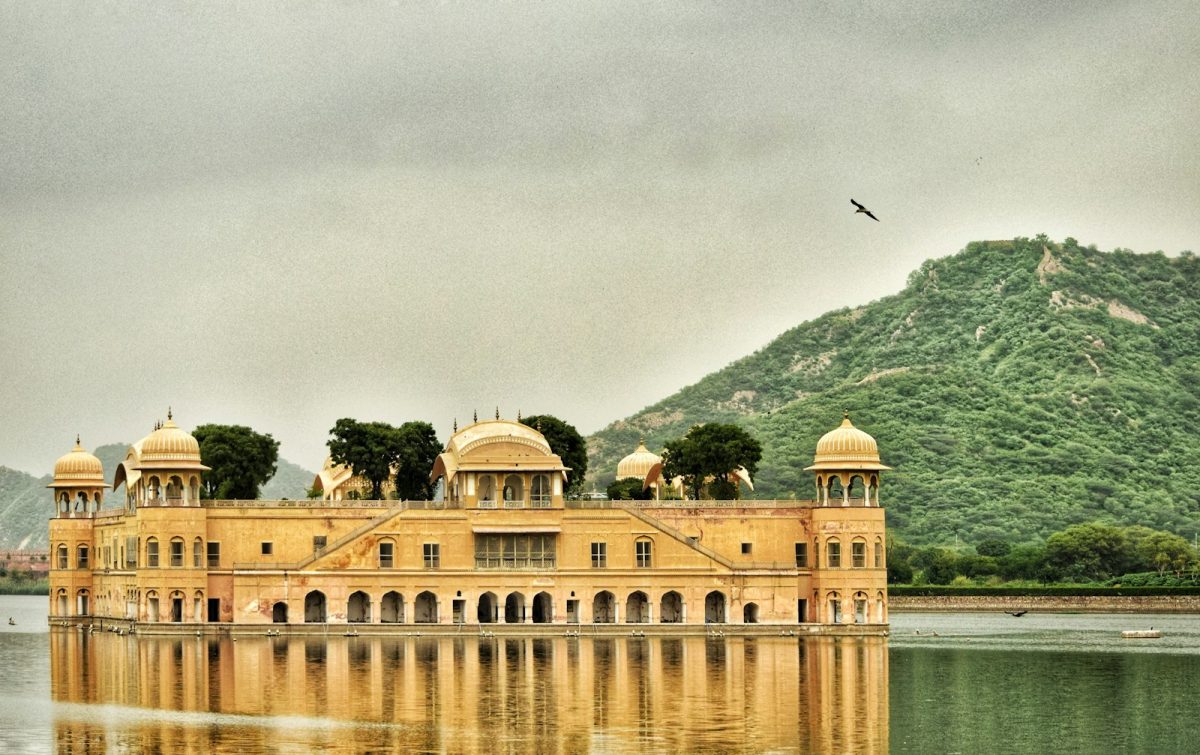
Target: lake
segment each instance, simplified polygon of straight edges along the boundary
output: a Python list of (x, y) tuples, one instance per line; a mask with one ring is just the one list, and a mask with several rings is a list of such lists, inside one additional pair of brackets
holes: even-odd
[[(894, 614), (891, 638), (685, 637), (481, 638), (477, 636), (373, 637), (133, 637), (46, 627), (44, 596), (0, 596), (0, 617), (13, 616), (17, 626), (0, 625), (0, 662), (6, 670), (0, 696), (0, 752), (421, 752), (899, 752), (903, 753), (1066, 752), (1194, 752), (1200, 709), (1200, 617), (1082, 614)], [(1153, 627), (1164, 630), (1161, 640), (1121, 640), (1120, 630)]]

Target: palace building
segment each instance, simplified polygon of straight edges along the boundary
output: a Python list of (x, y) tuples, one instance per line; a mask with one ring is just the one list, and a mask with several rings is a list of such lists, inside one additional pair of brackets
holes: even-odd
[[(881, 463), (876, 441), (846, 419), (817, 443), (814, 463), (817, 497), (813, 500), (664, 500), (622, 501), (566, 499), (563, 493), (571, 472), (535, 428), (504, 419), (478, 421), (454, 432), (430, 472), (443, 494), (435, 501), (361, 500), (349, 471), (327, 463), (316, 483), (323, 497), (309, 500), (201, 500), (202, 464), (198, 442), (169, 418), (129, 449), (111, 484), (120, 506), (102, 507), (106, 485), (100, 461), (79, 444), (55, 463), (56, 516), (50, 520), (50, 621), (130, 627), (140, 632), (264, 626), (292, 632), (324, 630), (330, 624), (390, 632), (386, 625), (638, 624), (682, 631), (707, 625), (780, 625), (821, 633), (884, 633), (887, 622), (884, 513), (879, 498)], [(641, 444), (623, 463), (619, 473), (656, 483), (662, 463)]]

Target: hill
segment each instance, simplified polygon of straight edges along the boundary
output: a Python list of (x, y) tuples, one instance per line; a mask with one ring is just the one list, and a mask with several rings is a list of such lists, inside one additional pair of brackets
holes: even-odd
[(857, 308), (834, 311), (790, 330), (764, 348), (589, 438), (589, 466), (601, 486), (611, 479), (618, 459), (632, 450), (643, 433), (652, 449), (703, 421), (732, 421), (749, 429), (765, 445), (754, 496), (761, 498), (813, 497), (811, 474), (804, 472), (819, 436), (836, 426), (845, 407), (857, 426), (877, 437), (884, 461), (897, 469), (884, 478), (882, 492), (890, 527), (913, 543), (978, 542), (991, 537), (1014, 542), (1034, 541), (1071, 524), (1095, 520), (1144, 525), (1195, 538), (1200, 522), (1200, 262), (1187, 251), (1178, 257), (1081, 247), (1073, 238), (1057, 245), (1041, 237), (971, 244), (957, 255), (924, 262), (900, 293)]

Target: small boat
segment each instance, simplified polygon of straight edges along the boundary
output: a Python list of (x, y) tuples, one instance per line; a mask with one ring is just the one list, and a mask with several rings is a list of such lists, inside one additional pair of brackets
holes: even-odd
[(15, 626), (16, 624), (15, 620), (9, 616), (8, 620), (8, 624), (11, 626)]
[(1156, 630), (1152, 628), (1148, 630), (1128, 630), (1120, 632), (1123, 639), (1152, 639), (1161, 638), (1162, 634), (1161, 630)]

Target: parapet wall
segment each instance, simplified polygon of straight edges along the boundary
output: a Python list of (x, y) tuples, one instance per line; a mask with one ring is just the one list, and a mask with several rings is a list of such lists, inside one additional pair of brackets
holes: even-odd
[(1047, 595), (1029, 596), (1006, 595), (998, 596), (894, 596), (889, 596), (888, 606), (890, 612), (921, 611), (966, 612), (1027, 610), (1050, 612), (1156, 613), (1200, 613), (1200, 595), (1152, 596), (1051, 596)]

